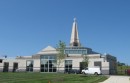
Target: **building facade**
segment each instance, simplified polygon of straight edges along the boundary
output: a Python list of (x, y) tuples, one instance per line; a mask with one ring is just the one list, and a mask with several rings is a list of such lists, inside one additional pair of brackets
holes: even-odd
[(26, 72), (24, 71), (31, 72), (63, 72), (67, 72), (74, 69), (75, 70), (80, 70), (84, 69), (82, 68), (83, 56), (87, 56), (89, 58), (88, 61), (88, 67), (100, 67), (102, 74), (116, 74), (116, 64), (117, 60), (116, 57), (113, 56), (109, 54), (102, 54), (94, 51), (90, 48), (82, 46), (81, 45), (80, 40), (79, 42), (78, 29), (76, 20), (75, 18), (72, 26), (72, 30), (70, 42), (70, 45), (66, 47), (64, 51), (65, 55), (66, 55), (64, 60), (62, 62), (58, 68), (57, 63), (57, 56), (58, 52), (57, 52), (56, 48), (52, 47), (53, 46), (48, 46), (39, 52), (31, 56), (18, 56), (14, 59), (2, 58), (0, 60), (0, 71), (3, 72), (16, 72), (14, 71), (21, 72)]

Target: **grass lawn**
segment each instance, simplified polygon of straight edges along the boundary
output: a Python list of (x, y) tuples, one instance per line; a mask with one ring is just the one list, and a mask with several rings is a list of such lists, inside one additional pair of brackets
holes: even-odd
[(9, 73), (0, 73), (0, 83), (97, 83), (103, 81), (107, 79), (107, 77), (103, 76), (87, 76), (79, 74), (66, 74), (50, 73), (11, 73), (7, 72)]

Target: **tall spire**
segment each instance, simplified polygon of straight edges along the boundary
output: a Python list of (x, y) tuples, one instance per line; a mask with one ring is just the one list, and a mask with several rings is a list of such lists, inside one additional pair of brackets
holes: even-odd
[(80, 46), (80, 44), (78, 34), (78, 30), (77, 25), (76, 18), (74, 18), (74, 22), (73, 23), (71, 36), (70, 42), (70, 46)]

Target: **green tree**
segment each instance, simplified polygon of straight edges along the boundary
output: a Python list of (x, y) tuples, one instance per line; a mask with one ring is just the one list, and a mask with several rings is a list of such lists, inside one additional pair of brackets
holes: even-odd
[(56, 49), (57, 49), (58, 52), (57, 57), (57, 61), (58, 71), (59, 73), (59, 67), (60, 65), (63, 61), (65, 57), (65, 53), (64, 52), (66, 45), (64, 42), (60, 41), (59, 42)]
[(126, 66), (126, 64), (124, 63), (122, 63), (118, 61), (117, 64), (119, 66)]
[(84, 68), (88, 67), (89, 61), (89, 56), (88, 58), (87, 54), (83, 54), (85, 55), (82, 55), (83, 59), (82, 64), (82, 68)]

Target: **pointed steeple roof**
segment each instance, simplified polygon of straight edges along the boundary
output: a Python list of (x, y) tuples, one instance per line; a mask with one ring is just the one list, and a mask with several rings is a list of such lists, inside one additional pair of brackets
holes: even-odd
[(70, 42), (70, 46), (80, 46), (80, 44), (78, 34), (78, 30), (77, 25), (76, 18), (74, 18), (74, 22), (73, 23), (71, 36)]

